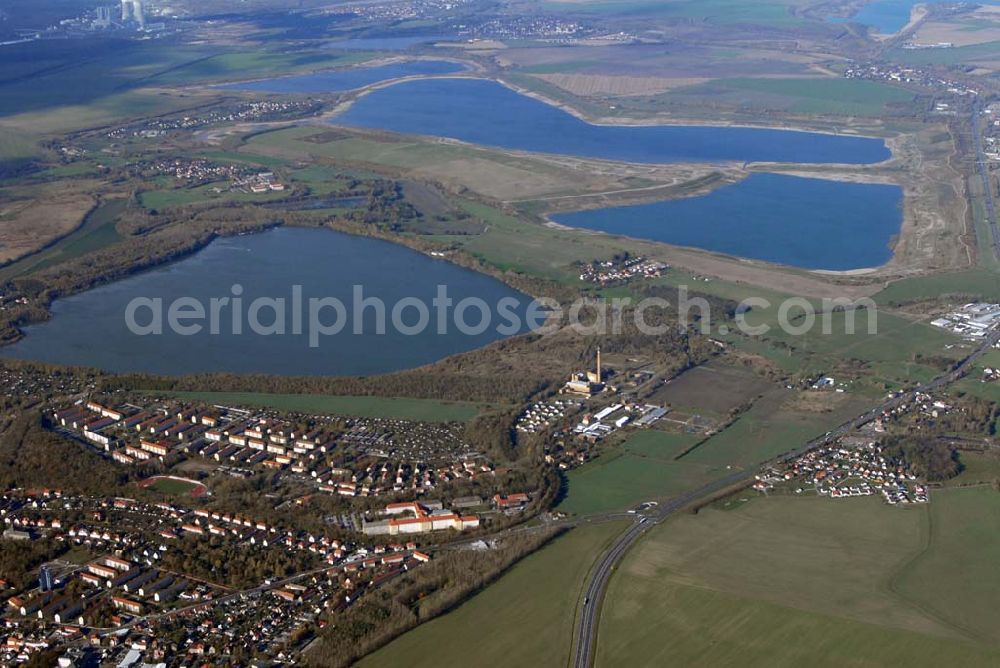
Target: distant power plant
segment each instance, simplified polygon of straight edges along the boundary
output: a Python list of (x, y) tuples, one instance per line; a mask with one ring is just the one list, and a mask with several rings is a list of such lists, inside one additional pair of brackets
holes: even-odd
[(121, 19), (123, 23), (136, 22), (140, 28), (145, 28), (145, 20), (142, 3), (142, 0), (121, 0)]
[(107, 6), (100, 6), (96, 8), (96, 14), (95, 27), (106, 28), (112, 26), (112, 11), (113, 7)]

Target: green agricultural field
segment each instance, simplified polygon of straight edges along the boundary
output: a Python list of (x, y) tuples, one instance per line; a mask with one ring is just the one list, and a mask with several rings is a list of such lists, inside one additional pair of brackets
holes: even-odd
[(987, 368), (995, 369), (1000, 367), (1000, 351), (990, 350), (985, 353), (975, 364), (972, 370), (963, 378), (953, 385), (951, 389), (956, 392), (962, 392), (991, 401), (1000, 403), (1000, 383), (994, 382), (984, 382), (983, 377), (983, 371)]
[(753, 371), (739, 367), (720, 363), (711, 362), (688, 370), (661, 387), (649, 398), (652, 403), (665, 403), (672, 407), (705, 415), (720, 419), (725, 418), (730, 411), (762, 394), (781, 390), (779, 386), (757, 375)]
[(368, 163), (390, 167), (411, 169), (473, 155), (477, 151), (467, 147), (443, 145), (417, 141), (398, 141), (382, 142), (346, 135), (342, 138), (319, 142), (308, 141), (309, 137), (323, 135), (316, 128), (296, 127), (253, 135), (248, 142), (249, 148), (265, 147), (278, 150), (291, 157), (300, 157), (306, 155), (329, 158), (344, 161)]
[(997, 602), (1000, 598), (1000, 494), (990, 484), (977, 487), (932, 492), (929, 520), (921, 551), (911, 560), (905, 563), (891, 583), (892, 591), (913, 602), (942, 623), (969, 639), (1000, 645), (1000, 617), (996, 613)]
[(139, 202), (145, 208), (157, 211), (173, 207), (183, 206), (207, 200), (220, 195), (211, 192), (211, 185), (207, 188), (180, 189), (147, 191), (139, 194)]
[[(597, 665), (713, 665), (769, 666), (994, 665), (1000, 660), (1000, 646), (974, 642), (939, 611), (931, 610), (900, 583), (899, 575), (915, 572), (914, 558), (924, 553), (929, 513), (955, 511), (952, 536), (948, 563), (932, 564), (919, 582), (920, 589), (930, 584), (949, 613), (966, 608), (961, 598), (973, 583), (984, 583), (983, 592), (969, 605), (970, 614), (980, 615), (979, 625), (996, 625), (997, 617), (988, 611), (1000, 573), (982, 567), (997, 560), (995, 538), (986, 537), (989, 546), (981, 558), (973, 556), (975, 573), (967, 576), (960, 565), (975, 551), (973, 535), (982, 538), (1000, 505), (1000, 495), (990, 490), (997, 499), (984, 505), (993, 511), (974, 511), (965, 503), (958, 509), (945, 491), (935, 495), (930, 507), (893, 508), (873, 497), (838, 502), (816, 497), (755, 498), (730, 510), (705, 509), (697, 515), (679, 515), (656, 529), (627, 556), (608, 587), (598, 640)], [(962, 518), (960, 510), (972, 510), (972, 515)]]
[(14, 173), (21, 166), (42, 155), (42, 151), (36, 142), (30, 137), (19, 131), (0, 126), (0, 178), (9, 173)]
[(1000, 452), (995, 451), (981, 452), (961, 451), (958, 456), (963, 468), (959, 475), (954, 478), (943, 483), (947, 487), (965, 486), (982, 484), (990, 485), (1000, 480)]
[(995, 382), (982, 382), (979, 377), (981, 371), (981, 367), (977, 367), (978, 370), (973, 371), (971, 375), (961, 380), (954, 385), (953, 389), (993, 402), (1000, 403), (1000, 386)]
[(651, 429), (642, 429), (632, 433), (622, 446), (623, 450), (631, 455), (653, 459), (669, 461), (695, 443), (700, 437), (696, 435), (683, 433), (672, 433)]
[(204, 158), (236, 163), (240, 163), (269, 168), (280, 167), (288, 166), (288, 161), (284, 159), (271, 156), (260, 155), (249, 153), (238, 153), (221, 150), (208, 150), (198, 152), (198, 156)]
[(339, 53), (328, 50), (288, 53), (260, 51), (226, 53), (188, 62), (166, 71), (151, 75), (146, 82), (157, 85), (191, 84), (196, 82), (217, 81), (245, 78), (259, 78), (328, 68), (345, 67), (369, 60), (372, 54), (361, 51)]
[[(648, 436), (628, 448), (609, 450), (593, 461), (571, 471), (566, 475), (567, 493), (556, 509), (566, 513), (587, 514), (627, 509), (640, 503), (678, 494), (704, 484), (720, 474), (707, 466), (685, 461), (673, 461), (668, 457), (647, 455), (651, 445)], [(680, 452), (679, 439), (671, 445)]]
[[(42, 109), (17, 113), (16, 106), (8, 111), (9, 115), (0, 112), (0, 116), (8, 125), (27, 131), (40, 133), (59, 134), (89, 128), (99, 127), (129, 120), (165, 114), (188, 109), (206, 103), (205, 98), (160, 91), (135, 90), (101, 97), (76, 104), (68, 102), (64, 104), (55, 103)], [(0, 86), (0, 97), (4, 90)]]
[(525, 74), (540, 74), (571, 73), (585, 71), (591, 68), (600, 68), (606, 62), (595, 58), (594, 60), (561, 61), (554, 63), (548, 63), (521, 67), (518, 71)]
[[(160, 210), (197, 203), (210, 201), (227, 202), (264, 202), (283, 199), (289, 196), (289, 191), (273, 191), (262, 193), (249, 193), (229, 191), (229, 182), (218, 182), (192, 188), (180, 188), (168, 190), (157, 190), (143, 192), (139, 197), (141, 204), (148, 209)], [(215, 192), (214, 188), (222, 189), (221, 193)]]
[(351, 165), (362, 169), (382, 167), (406, 172), (417, 179), (460, 185), (495, 199), (529, 200), (533, 197), (574, 194), (586, 189), (586, 183), (581, 186), (578, 173), (539, 159), (508, 155), (500, 151), (417, 139), (404, 139), (396, 137), (361, 135), (339, 130), (320, 131), (316, 128), (297, 127), (261, 133), (248, 138), (246, 149), (295, 160), (312, 159), (322, 162), (336, 161), (338, 165)]
[(750, 23), (773, 25), (792, 25), (803, 21), (790, 13), (790, 8), (804, 3), (797, 0), (762, 0), (758, 2), (747, 2), (741, 0), (549, 0), (542, 5), (551, 10), (637, 17), (646, 16), (690, 19), (723, 25), (727, 24)]
[(502, 270), (511, 270), (540, 276), (557, 281), (579, 283), (578, 276), (572, 265), (582, 258), (595, 257), (609, 257), (626, 249), (636, 252), (643, 252), (641, 244), (635, 244), (601, 235), (587, 235), (524, 223), (515, 218), (486, 205), (468, 202), (462, 205), (467, 212), (488, 224), (490, 228), (484, 233), (464, 240), (463, 249)]
[[(155, 115), (206, 104), (209, 95), (222, 95), (212, 91), (166, 91), (166, 87), (263, 76), (272, 76), (352, 65), (369, 58), (365, 52), (339, 53), (327, 50), (240, 51), (230, 47), (170, 43), (160, 40), (142, 41), (99, 38), (32, 42), (0, 53), (0, 74), (9, 73), (7, 77), (0, 76), (0, 116), (10, 125), (38, 132), (59, 132), (88, 127), (99, 127), (121, 120)], [(34, 76), (23, 76), (24, 63), (36, 61), (41, 65)]]
[(624, 527), (623, 521), (577, 527), (515, 565), (495, 583), (453, 611), (418, 627), (358, 663), (363, 668), (406, 665), (414, 668), (469, 665), (484, 666), (563, 666), (569, 662), (575, 616), (574, 612), (586, 576), (595, 558)]
[(299, 394), (281, 394), (230, 392), (173, 392), (173, 396), (183, 399), (222, 405), (266, 407), (286, 411), (366, 417), (379, 417), (436, 422), (467, 421), (473, 418), (485, 407), (481, 404), (466, 402), (455, 402), (426, 399), (394, 398), (367, 396), (342, 396)]
[(971, 213), (977, 248), (984, 249), (976, 254), (977, 265), (981, 269), (995, 272), (1000, 271), (1000, 261), (994, 253), (989, 251), (992, 247), (992, 234), (988, 223), (985, 202), (982, 191), (982, 182), (976, 179), (970, 179), (968, 187), (969, 195), (968, 199), (971, 205)]
[(51, 41), (29, 43), (0, 54), (0, 71), (11, 68), (37, 52), (37, 58), (46, 59), (51, 66), (28, 77), (13, 76), (0, 80), (0, 115), (71, 105), (85, 105), (97, 100), (142, 87), (192, 84), (201, 82), (283, 74), (350, 65), (368, 59), (369, 55), (363, 52), (340, 53), (328, 50), (304, 51), (241, 51), (230, 48), (201, 45), (101, 39), (87, 40), (79, 39), (55, 44)]
[(894, 282), (874, 296), (875, 301), (881, 305), (904, 304), (910, 302), (935, 299), (948, 295), (959, 295), (970, 298), (980, 298), (986, 300), (1000, 300), (1000, 275), (991, 272), (979, 270), (972, 270), (947, 274), (936, 274), (906, 279)]
[(707, 83), (677, 89), (668, 95), (715, 97), (719, 95), (740, 97), (742, 103), (750, 105), (758, 104), (769, 108), (780, 107), (794, 113), (878, 116), (884, 113), (888, 105), (909, 103), (915, 98), (914, 94), (901, 88), (870, 81), (835, 78), (722, 78)]
[(1000, 56), (1000, 40), (962, 47), (929, 49), (911, 49), (893, 48), (884, 55), (895, 62), (913, 65), (925, 65), (934, 64), (938, 65), (971, 64), (977, 62), (995, 62)]
[[(873, 362), (885, 362), (904, 365), (911, 362), (913, 354), (954, 356), (946, 347), (957, 343), (961, 340), (954, 335), (925, 323), (911, 320), (880, 310), (874, 315), (868, 311), (857, 311), (852, 314), (841, 311), (816, 316), (815, 325), (802, 334), (773, 329), (765, 334), (766, 338), (776, 341), (782, 341), (797, 350), (840, 359), (849, 358)], [(804, 325), (805, 321), (790, 316), (791, 325), (797, 327)], [(828, 324), (824, 331), (824, 318)]]
[[(798, 448), (861, 412), (867, 404), (864, 399), (841, 394), (828, 412), (812, 412), (798, 409), (790, 392), (768, 395), (756, 402), (750, 409), (722, 431), (708, 439), (682, 458), (681, 462), (711, 467), (751, 467), (778, 455)], [(834, 402), (835, 395), (829, 393), (829, 401)]]

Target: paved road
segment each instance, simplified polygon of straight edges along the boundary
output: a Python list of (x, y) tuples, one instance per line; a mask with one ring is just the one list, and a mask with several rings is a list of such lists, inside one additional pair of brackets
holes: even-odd
[[(602, 599), (607, 583), (617, 563), (634, 543), (651, 527), (662, 522), (677, 511), (706, 499), (727, 488), (752, 480), (759, 468), (755, 467), (748, 470), (743, 470), (673, 498), (657, 507), (654, 512), (636, 518), (636, 522), (629, 526), (600, 557), (592, 571), (581, 602), (578, 626), (574, 639), (573, 664), (576, 668), (589, 668), (593, 661), (593, 655)], [(914, 399), (916, 393), (933, 391), (948, 385), (965, 375), (979, 357), (1000, 341), (1000, 330), (993, 332), (953, 370), (884, 402), (797, 449), (760, 465), (765, 466), (794, 459), (812, 450), (827, 444), (872, 421), (884, 411), (893, 409)]]
[(981, 110), (978, 104), (974, 107), (971, 119), (972, 141), (974, 145), (976, 169), (980, 176), (982, 182), (986, 221), (989, 227), (991, 238), (991, 246), (995, 257), (1000, 260), (1000, 229), (998, 225), (991, 181), (988, 171), (988, 163), (984, 153), (983, 143), (980, 124)]

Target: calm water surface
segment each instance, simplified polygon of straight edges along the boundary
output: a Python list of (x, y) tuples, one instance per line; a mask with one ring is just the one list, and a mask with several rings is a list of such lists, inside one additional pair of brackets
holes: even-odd
[(381, 89), (360, 98), (334, 121), (339, 124), (387, 130), (402, 133), (442, 136), (484, 145), (511, 149), (650, 163), (725, 161), (766, 161), (808, 163), (841, 163), (862, 164), (879, 162), (891, 156), (881, 139), (753, 128), (693, 126), (608, 126), (589, 124), (553, 106), (517, 93), (493, 81), (474, 79), (429, 79), (401, 83)]
[(599, 209), (551, 216), (554, 220), (565, 225), (703, 249), (811, 269), (846, 270), (879, 266), (891, 258), (891, 240), (899, 231), (902, 219), (900, 187), (890, 185), (858, 184), (771, 174), (754, 174), (739, 183), (718, 189), (704, 196), (640, 205)]
[[(387, 303), (387, 313), (402, 298), (415, 297), (430, 305), (439, 285), (445, 285), (455, 302), (476, 295), (492, 305), (504, 297), (516, 298), (523, 306), (516, 311), (523, 315), (528, 298), (493, 279), (391, 243), (319, 229), (281, 228), (259, 234), (221, 239), (184, 260), (54, 302), (50, 321), (27, 328), (27, 336), (13, 346), (0, 348), (1, 356), (96, 367), (115, 372), (137, 371), (176, 374), (218, 371), (288, 375), (367, 375), (415, 367), (482, 346), (501, 338), (493, 326), (481, 335), (466, 335), (449, 326), (446, 334), (437, 334), (435, 310), (427, 333), (409, 337), (388, 327), (386, 335), (373, 334), (375, 311), (366, 311), (364, 335), (352, 334), (352, 285), (363, 285), (365, 297), (379, 297)], [(301, 285), (304, 298), (334, 296), (346, 304), (349, 323), (342, 333), (320, 339), (320, 348), (310, 348), (306, 328), (302, 335), (235, 335), (224, 318), (218, 336), (206, 331), (189, 337), (176, 334), (137, 336), (125, 326), (125, 306), (135, 297), (162, 298), (165, 306), (178, 297), (194, 297), (204, 304), (214, 297), (227, 297), (236, 283), (242, 285), (244, 309), (257, 297), (286, 298), (286, 322), (290, 322), (292, 285)], [(471, 310), (465, 321), (477, 324), (477, 311)], [(274, 320), (266, 309), (259, 319), (266, 324)], [(418, 317), (410, 311), (403, 321), (412, 324)], [(323, 321), (332, 322), (335, 316), (329, 310)], [(136, 319), (148, 323), (147, 310)]]

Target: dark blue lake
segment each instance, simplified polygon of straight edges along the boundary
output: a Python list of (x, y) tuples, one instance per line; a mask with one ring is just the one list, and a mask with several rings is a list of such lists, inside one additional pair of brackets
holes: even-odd
[[(217, 371), (287, 375), (368, 375), (421, 366), (457, 353), (479, 348), (508, 334), (497, 327), (510, 321), (496, 307), (503, 298), (524, 324), (524, 314), (529, 298), (486, 276), (387, 242), (320, 229), (280, 228), (259, 234), (220, 239), (186, 259), (54, 302), (50, 321), (27, 328), (26, 337), (12, 346), (0, 348), (0, 356), (96, 367), (115, 372), (138, 371), (177, 374)], [(480, 297), (491, 309), (491, 325), (481, 333), (463, 333), (455, 324), (454, 307), (445, 312), (443, 334), (438, 331), (438, 311), (431, 301), (437, 294), (442, 285), (456, 306), (465, 298)], [(137, 335), (126, 324), (126, 309), (131, 300), (144, 297), (162, 300), (164, 334)], [(284, 299), (284, 334), (265, 335), (251, 332), (249, 315), (253, 301), (259, 298)], [(190, 335), (172, 333), (168, 326), (168, 306), (179, 298), (192, 298), (203, 305), (206, 315), (201, 332)], [(318, 328), (310, 328), (309, 298), (339, 299), (346, 308), (345, 326), (339, 334), (320, 335)], [(414, 297), (428, 306), (429, 326), (419, 334), (410, 335), (393, 326), (392, 307)], [(232, 303), (219, 310), (217, 334), (213, 334), (208, 319), (212, 298), (233, 298), (235, 284), (242, 286), (242, 334), (232, 326)], [(385, 305), (385, 333), (379, 334), (375, 307), (355, 312), (355, 285), (361, 285), (363, 298), (379, 298)], [(294, 334), (294, 285), (302, 286), (302, 334)], [(399, 312), (405, 327), (416, 326), (421, 316), (409, 306)], [(261, 308), (255, 321), (268, 326), (277, 320), (271, 308)], [(318, 309), (318, 320), (330, 326), (338, 319), (333, 308)], [(462, 318), (475, 329), (480, 323), (479, 311), (470, 307)], [(139, 309), (133, 320), (145, 326), (152, 322), (152, 310)], [(317, 332), (318, 347), (310, 347), (309, 331)], [(354, 322), (362, 322), (361, 334), (354, 333)]]
[(891, 258), (891, 239), (900, 231), (902, 189), (892, 185), (858, 184), (762, 173), (752, 175), (737, 184), (721, 188), (703, 196), (642, 205), (617, 207), (554, 215), (553, 220), (564, 225), (702, 249), (810, 269), (847, 270), (880, 266)]
[(359, 67), (248, 82), (239, 82), (217, 86), (222, 89), (276, 93), (325, 93), (351, 90), (383, 81), (410, 76), (451, 74), (463, 71), (465, 67), (457, 63), (434, 60), (417, 60), (372, 67)]
[(548, 104), (517, 93), (493, 81), (474, 79), (430, 79), (402, 83), (377, 90), (357, 100), (352, 106), (334, 120), (338, 124), (387, 130), (401, 133), (443, 136), (473, 143), (511, 149), (647, 163), (731, 161), (868, 164), (883, 161), (891, 156), (882, 139), (754, 128), (693, 126), (608, 126), (590, 124)]

